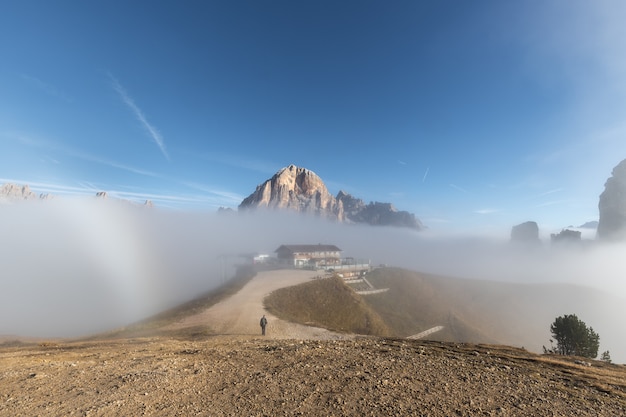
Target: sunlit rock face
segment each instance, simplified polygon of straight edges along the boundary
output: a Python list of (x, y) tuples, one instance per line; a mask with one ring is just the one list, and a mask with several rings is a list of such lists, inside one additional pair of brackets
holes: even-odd
[(292, 165), (278, 171), (271, 179), (256, 187), (255, 191), (240, 204), (239, 209), (261, 208), (286, 209), (299, 212), (314, 214), (340, 221), (344, 220), (343, 206), (328, 191), (325, 185), (319, 176), (310, 170)]
[(599, 203), (599, 222), (597, 232), (598, 238), (604, 240), (611, 240), (626, 239), (626, 160), (623, 160), (613, 169), (611, 177), (606, 180), (605, 189), (600, 196)]
[(511, 241), (521, 243), (539, 243), (539, 229), (537, 223), (533, 221), (529, 221), (520, 224), (513, 227), (511, 231)]
[[(18, 185), (10, 183), (4, 183), (0, 189), (0, 201), (9, 201), (30, 200), (34, 200), (40, 198), (37, 194), (30, 190), (29, 185)], [(42, 195), (41, 198), (48, 198), (48, 195)]]
[(417, 229), (423, 228), (421, 222), (411, 213), (397, 210), (389, 203), (381, 203), (375, 202), (366, 204), (360, 199), (353, 197), (341, 190), (336, 197), (332, 196), (319, 176), (307, 169), (290, 165), (276, 173), (273, 177), (257, 187), (255, 191), (240, 204), (239, 209), (254, 209), (258, 208), (283, 209), (304, 213), (309, 213), (341, 222), (362, 223), (374, 225), (407, 227)]

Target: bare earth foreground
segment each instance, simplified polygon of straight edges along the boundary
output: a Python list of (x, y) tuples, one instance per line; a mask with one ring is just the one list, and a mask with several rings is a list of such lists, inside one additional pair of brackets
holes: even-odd
[(313, 276), (307, 272), (278, 271), (259, 274), (236, 295), (196, 315), (171, 325), (170, 330), (207, 324), (217, 335), (192, 339), (179, 339), (162, 337), (35, 344), (0, 347), (0, 416), (72, 415), (81, 416), (268, 416), (287, 415), (329, 416), (352, 415), (397, 416), (415, 415), (423, 416), (626, 416), (626, 367), (595, 362), (588, 366), (566, 358), (534, 355), (523, 350), (498, 346), (447, 344), (435, 342), (355, 337), (283, 322), (269, 315), (268, 337), (259, 336), (258, 318), (263, 314), (262, 298), (278, 287), (308, 280)]

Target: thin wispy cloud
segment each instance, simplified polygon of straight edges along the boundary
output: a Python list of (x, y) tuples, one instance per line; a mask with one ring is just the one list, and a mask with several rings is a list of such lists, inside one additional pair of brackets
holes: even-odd
[(532, 197), (533, 199), (542, 197), (556, 193), (563, 191), (563, 188), (558, 188), (556, 189), (550, 190), (539, 194)]
[(449, 184), (450, 187), (463, 193), (469, 194), (467, 193), (470, 193), (466, 190), (456, 185), (451, 183), (452, 184)]
[(217, 196), (221, 198), (226, 202), (238, 205), (244, 198), (244, 197), (236, 193), (221, 190), (214, 187), (209, 186), (202, 184), (191, 182), (185, 182), (184, 185), (190, 188), (208, 193)]
[(500, 211), (496, 209), (492, 209), (486, 208), (488, 209), (479, 209), (474, 211), (474, 213), (484, 215), (493, 214), (498, 212)]
[(424, 174), (422, 179), (422, 183), (424, 183), (429, 173), (429, 169), (430, 169), (428, 166)]
[(151, 177), (155, 177), (159, 178), (162, 177), (158, 174), (150, 171), (144, 170), (123, 164), (110, 160), (92, 155), (81, 151), (65, 148), (65, 151), (68, 155), (82, 159), (87, 161), (109, 166), (115, 168), (127, 171), (136, 174)]
[(152, 192), (139, 192), (124, 190), (106, 185), (83, 181), (76, 182), (75, 185), (50, 182), (40, 182), (22, 178), (0, 178), (0, 183), (27, 184), (32, 191), (38, 194), (48, 194), (57, 197), (77, 197), (81, 198), (94, 196), (101, 191), (105, 191), (110, 198), (126, 200), (140, 204), (145, 201), (149, 200), (155, 203), (158, 208), (175, 208), (204, 207), (208, 206), (215, 207), (227, 206), (232, 201), (240, 202), (241, 198), (235, 194), (224, 192), (214, 191), (212, 195), (202, 194), (175, 194)]
[[(210, 153), (205, 153), (200, 155), (200, 158), (207, 161), (220, 163), (237, 168), (241, 168), (266, 174), (274, 174), (280, 169), (279, 165), (271, 162), (250, 158), (244, 156), (231, 154), (220, 152), (212, 152)], [(194, 152), (192, 153), (195, 157), (198, 154)]]
[(421, 220), (426, 224), (436, 224), (434, 223), (441, 224), (445, 224), (450, 223), (450, 220), (446, 218), (438, 217), (425, 217)]
[(124, 103), (130, 109), (137, 119), (142, 125), (159, 148), (168, 161), (170, 158), (166, 148), (164, 140), (161, 134), (156, 127), (149, 123), (142, 110), (138, 107), (134, 101), (116, 78), (109, 73), (108, 75), (111, 81), (113, 89), (117, 92)]
[(38, 193), (55, 195), (60, 196), (79, 196), (92, 195), (96, 191), (101, 191), (101, 189), (96, 189), (93, 184), (83, 183), (79, 183), (77, 186), (47, 182), (40, 182), (14, 178), (0, 178), (0, 183), (27, 184), (31, 190)]
[(49, 156), (44, 156), (46, 157), (41, 158), (41, 162), (47, 163), (51, 163), (56, 165), (60, 165), (60, 161), (56, 159)]
[(555, 201), (550, 201), (540, 204), (534, 206), (534, 208), (538, 208), (556, 205), (568, 203), (568, 201), (566, 200), (553, 200)]
[(100, 158), (94, 158), (93, 161), (98, 162), (102, 164), (108, 165), (112, 167), (124, 170), (140, 175), (160, 178), (161, 176), (159, 174), (149, 171), (140, 169), (122, 164), (112, 161)]
[(99, 187), (98, 187), (94, 184), (90, 182), (81, 181), (77, 184), (83, 189), (93, 191), (99, 191), (103, 188)]
[(107, 190), (107, 194), (113, 197), (134, 201), (145, 200), (149, 200), (155, 202), (157, 207), (174, 208), (178, 207), (185, 208), (196, 206), (201, 207), (209, 206), (217, 207), (225, 205), (222, 198), (209, 196), (205, 194), (184, 195), (184, 194), (153, 193), (147, 192), (134, 192), (112, 189), (114, 190)]
[[(161, 177), (160, 175), (150, 171), (144, 170), (123, 164), (87, 153), (62, 144), (57, 143), (49, 140), (31, 136), (24, 134), (17, 134), (13, 133), (5, 134), (0, 133), (0, 136), (16, 140), (25, 145), (31, 147), (46, 149), (63, 153), (68, 156), (78, 158), (83, 160), (100, 164), (127, 171), (135, 174), (152, 177)], [(58, 164), (61, 162), (58, 159), (47, 156), (51, 162)]]
[(523, 201), (531, 202), (533, 201), (542, 199), (544, 197), (559, 193), (565, 190), (564, 188), (556, 188), (547, 191), (525, 197), (524, 197)]
[(62, 91), (53, 85), (49, 83), (45, 82), (40, 79), (36, 77), (25, 74), (20, 74), (20, 78), (25, 82), (30, 85), (38, 89), (51, 96), (59, 98), (69, 103), (74, 101), (73, 99)]

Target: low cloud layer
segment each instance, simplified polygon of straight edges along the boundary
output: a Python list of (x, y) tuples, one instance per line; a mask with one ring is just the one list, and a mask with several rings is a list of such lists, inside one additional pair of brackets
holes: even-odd
[[(588, 244), (583, 247), (550, 248), (548, 243), (536, 248), (513, 247), (509, 243), (476, 237), (445, 237), (403, 229), (336, 224), (295, 215), (262, 212), (232, 214), (172, 212), (133, 206), (119, 202), (95, 200), (55, 201), (0, 206), (0, 261), (3, 288), (0, 294), (0, 335), (52, 337), (90, 334), (134, 322), (194, 297), (217, 286), (234, 273), (233, 265), (243, 261), (242, 254), (271, 253), (282, 244), (328, 243), (338, 245), (346, 256), (369, 259), (375, 264), (387, 264), (423, 272), (467, 278), (526, 283), (565, 283), (595, 288), (616, 299), (626, 300), (626, 263), (623, 245)], [(611, 312), (598, 305), (592, 319), (601, 323), (588, 321), (601, 334), (601, 349), (610, 349), (614, 359), (626, 360), (626, 342), (608, 333), (618, 333), (621, 326)], [(588, 320), (572, 299), (572, 309), (557, 314), (577, 313), (584, 321)]]

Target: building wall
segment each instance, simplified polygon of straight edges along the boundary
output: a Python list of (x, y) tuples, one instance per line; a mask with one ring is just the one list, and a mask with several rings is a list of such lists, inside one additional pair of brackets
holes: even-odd
[(317, 265), (340, 265), (340, 252), (297, 252), (299, 253), (294, 253), (289, 256), (280, 256), (281, 259), (284, 259), (293, 264), (293, 266), (300, 267), (310, 265), (314, 262)]

